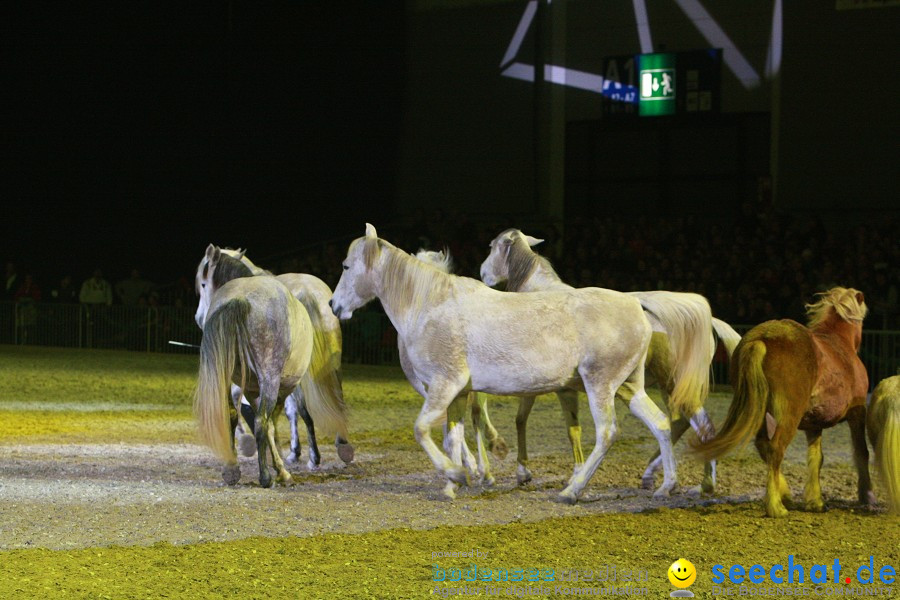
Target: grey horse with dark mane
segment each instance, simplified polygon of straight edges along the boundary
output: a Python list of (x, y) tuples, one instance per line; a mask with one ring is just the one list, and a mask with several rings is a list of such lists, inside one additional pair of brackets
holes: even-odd
[(259, 484), (268, 488), (273, 484), (266, 460), (270, 451), (281, 483), (292, 483), (292, 478), (279, 454), (274, 421), (278, 409), (299, 384), (302, 389), (307, 407), (315, 422), (325, 431), (347, 436), (346, 412), (339, 395), (328, 389), (333, 380), (319, 376), (328, 357), (314, 342), (313, 318), (283, 283), (270, 276), (253, 277), (249, 268), (211, 244), (207, 249), (198, 274), (198, 288), (209, 291), (209, 306), (202, 316), (198, 310), (198, 322), (203, 328), (198, 383), (193, 402), (201, 437), (226, 464), (223, 477), (228, 484), (237, 483), (240, 474), (234, 444), (234, 431), (238, 421), (239, 405), (233, 401), (230, 389), (233, 383), (251, 398), (258, 397), (254, 428), (259, 466)]

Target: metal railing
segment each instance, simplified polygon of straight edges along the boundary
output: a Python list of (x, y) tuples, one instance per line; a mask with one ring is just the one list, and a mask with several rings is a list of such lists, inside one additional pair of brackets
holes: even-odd
[(0, 343), (83, 348), (99, 348), (154, 352), (185, 352), (191, 350), (167, 344), (170, 339), (191, 344), (200, 344), (201, 332), (193, 321), (194, 309), (175, 307), (143, 307), (19, 302), (0, 304)]
[[(0, 343), (86, 348), (101, 348), (151, 352), (184, 353), (196, 350), (170, 344), (169, 340), (190, 344), (200, 345), (201, 332), (194, 322), (194, 309), (185, 307), (138, 307), (71, 304), (13, 303), (0, 303)], [(376, 308), (358, 310), (351, 321), (342, 322), (344, 361), (352, 364), (399, 365), (396, 332), (386, 315)], [(900, 373), (900, 331), (864, 330), (859, 354), (869, 373), (870, 388), (886, 377)], [(720, 344), (712, 363), (713, 383), (728, 384), (728, 357)], [(748, 325), (734, 325), (735, 330), (743, 334), (752, 327)]]

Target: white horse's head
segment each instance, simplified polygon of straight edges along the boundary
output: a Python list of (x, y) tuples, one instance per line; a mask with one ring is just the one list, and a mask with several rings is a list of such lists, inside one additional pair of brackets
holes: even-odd
[(491, 251), (482, 264), (480, 270), (480, 277), (486, 285), (493, 286), (508, 279), (509, 275), (508, 257), (511, 246), (519, 239), (524, 240), (530, 248), (544, 241), (524, 234), (519, 229), (508, 229), (497, 236), (490, 244)]
[(243, 251), (239, 250), (222, 249), (210, 243), (204, 255), (199, 264), (195, 278), (195, 289), (199, 297), (198, 307), (195, 316), (195, 321), (202, 330), (210, 305), (211, 299), (217, 288), (229, 280), (239, 276), (251, 275), (250, 268), (242, 263)]
[(366, 224), (366, 235), (353, 241), (350, 245), (347, 256), (342, 264), (343, 272), (329, 303), (333, 313), (341, 320), (351, 319), (354, 310), (364, 305), (375, 298), (376, 294), (373, 270), (380, 256), (380, 243), (375, 228), (370, 224)]
[(435, 251), (421, 249), (415, 254), (415, 258), (425, 263), (433, 266), (445, 273), (452, 273), (453, 263), (452, 258), (447, 250)]

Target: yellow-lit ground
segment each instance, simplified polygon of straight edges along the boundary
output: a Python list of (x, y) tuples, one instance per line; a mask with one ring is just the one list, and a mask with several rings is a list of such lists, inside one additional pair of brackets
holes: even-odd
[[(551, 596), (571, 588), (645, 588), (656, 597), (671, 590), (665, 568), (681, 555), (696, 564), (699, 576), (691, 588), (699, 598), (712, 594), (712, 565), (771, 565), (788, 559), (807, 565), (840, 563), (854, 571), (873, 555), (876, 569), (888, 563), (900, 571), (900, 521), (853, 506), (856, 479), (845, 425), (826, 433), (823, 487), (830, 510), (824, 514), (793, 512), (784, 522), (762, 518), (763, 464), (749, 449), (720, 463), (718, 494), (704, 498), (688, 492), (700, 479), (701, 467), (685, 458), (678, 467), (683, 490), (666, 501), (656, 501), (636, 485), (655, 444), (640, 424), (619, 406), (620, 436), (576, 507), (553, 501), (571, 471), (569, 451), (555, 399), (540, 398), (529, 423), (532, 484), (515, 486), (515, 399), (498, 397), (490, 402), (493, 420), (513, 449), (505, 460), (492, 459), (497, 485), (461, 490), (455, 503), (439, 500), (442, 483), (412, 436), (412, 423), (422, 403), (395, 368), (346, 367), (344, 392), (352, 409), (351, 438), (358, 452), (354, 465), (342, 466), (329, 439), (320, 440), (323, 470), (310, 473), (305, 466), (306, 440), (303, 433), (304, 464), (291, 466), (298, 484), (291, 488), (259, 489), (254, 459), (242, 459), (242, 480), (235, 488), (221, 485), (219, 464), (196, 440), (190, 407), (196, 357), (8, 347), (0, 348), (0, 508), (0, 597), (134, 598), (228, 596), (314, 598), (418, 598), (464, 586), (484, 596), (494, 585), (503, 596), (528, 583), (449, 583), (454, 569), (553, 569), (555, 580), (542, 586)], [(788, 456), (787, 475), (797, 497), (802, 494), (806, 445), (798, 438)], [(566, 569), (594, 570), (594, 583), (560, 581)], [(719, 423), (729, 399), (719, 394), (707, 404)], [(486, 555), (472, 558), (438, 558), (434, 552), (472, 550)], [(594, 435), (586, 406), (581, 414), (588, 448)], [(646, 572), (647, 581), (623, 581), (628, 573)], [(435, 582), (435, 564), (446, 574), (445, 582)], [(287, 441), (287, 425), (280, 423), (281, 438)]]

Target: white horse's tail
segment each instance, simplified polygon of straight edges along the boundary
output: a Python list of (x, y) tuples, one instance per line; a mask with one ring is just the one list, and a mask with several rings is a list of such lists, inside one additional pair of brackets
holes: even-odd
[(733, 355), (734, 350), (741, 339), (741, 335), (734, 330), (730, 325), (716, 318), (712, 318), (712, 326), (717, 336), (723, 344), (729, 358)]
[(311, 294), (300, 294), (298, 298), (306, 309), (312, 324), (313, 336), (313, 345), (309, 368), (300, 381), (300, 385), (303, 391), (307, 408), (318, 430), (328, 433), (341, 435), (344, 440), (348, 439), (348, 429), (347, 408), (343, 397), (341, 379), (341, 360), (342, 342), (340, 324), (326, 322), (321, 313), (316, 298)]
[(241, 377), (241, 389), (245, 388), (247, 369), (248, 364), (252, 365), (252, 357), (249, 352), (247, 320), (250, 310), (250, 303), (244, 299), (231, 299), (209, 316), (204, 324), (200, 352), (200, 361), (197, 386), (194, 397), (194, 411), (201, 439), (221, 459), (228, 465), (236, 465), (237, 461), (231, 430), (230, 410), (232, 377), (239, 362)]
[(893, 376), (880, 382), (873, 391), (868, 409), (867, 424), (869, 438), (874, 447), (877, 472), (881, 478), (887, 498), (888, 509), (890, 513), (900, 515), (900, 376)]
[(697, 294), (654, 291), (654, 292), (632, 292), (640, 301), (645, 310), (653, 315), (664, 326), (669, 342), (669, 371), (671, 389), (668, 400), (670, 412), (673, 420), (680, 416), (691, 417), (702, 407), (709, 390), (709, 366), (714, 352), (711, 309), (705, 298)]

